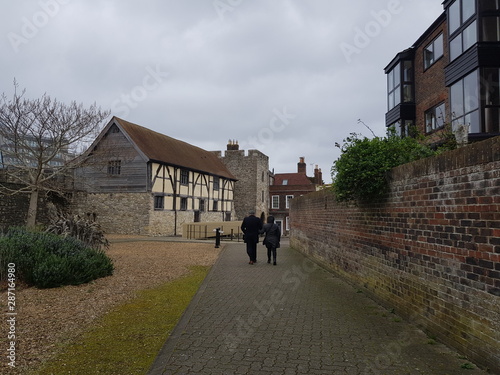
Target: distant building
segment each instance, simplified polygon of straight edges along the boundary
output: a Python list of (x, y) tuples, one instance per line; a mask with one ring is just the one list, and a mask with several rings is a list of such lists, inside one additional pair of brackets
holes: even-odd
[(73, 211), (95, 215), (105, 230), (112, 233), (155, 235), (181, 235), (183, 223), (215, 221), (231, 221), (234, 217), (234, 191), (236, 178), (214, 153), (202, 149), (116, 117), (113, 117), (94, 142), (82, 156), (82, 165), (75, 170), (75, 192), (73, 202)]
[(269, 158), (261, 152), (257, 150), (249, 150), (246, 156), (244, 150), (240, 150), (238, 142), (234, 140), (229, 140), (224, 156), (219, 150), (214, 152), (238, 181), (235, 185), (234, 194), (234, 202), (236, 217), (237, 220), (241, 220), (247, 215), (250, 210), (255, 210), (257, 216), (264, 220), (268, 214), (269, 202), (269, 187), (270, 183)]
[(8, 132), (7, 128), (0, 124), (0, 168), (19, 167), (37, 167), (42, 158), (51, 159), (43, 166), (46, 168), (54, 168), (62, 166), (75, 156), (68, 151), (68, 147), (58, 147), (58, 152), (53, 155), (54, 151), (54, 140), (47, 137), (43, 137), (39, 138), (32, 136), (19, 137), (19, 134), (12, 134)]
[(417, 40), (411, 47), (397, 54), (391, 62), (386, 66), (388, 105), (386, 116), (386, 126), (395, 128), (399, 134), (406, 135), (411, 127), (415, 126), (419, 132), (435, 138), (437, 143), (446, 124), (451, 124), (453, 131), (458, 137), (459, 142), (473, 141), (500, 135), (500, 6), (498, 1), (475, 0), (447, 0), (443, 2), (444, 11)]
[(289, 215), (290, 201), (295, 197), (304, 195), (317, 190), (323, 183), (321, 170), (316, 164), (314, 171), (314, 177), (308, 177), (307, 174), (305, 159), (304, 157), (300, 157), (297, 167), (297, 173), (290, 173), (274, 174), (273, 184), (269, 186), (270, 204), (269, 214), (273, 216), (278, 225), (280, 225), (283, 234), (287, 235), (290, 229)]

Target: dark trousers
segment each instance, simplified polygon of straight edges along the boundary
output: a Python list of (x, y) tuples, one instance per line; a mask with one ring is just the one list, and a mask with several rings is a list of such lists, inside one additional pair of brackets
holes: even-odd
[(246, 244), (247, 251), (250, 261), (256, 262), (257, 250), (257, 243), (253, 241), (248, 241)]
[(276, 262), (277, 251), (275, 246), (273, 245), (267, 245), (266, 243), (267, 251), (268, 261), (272, 260), (271, 259), (271, 253), (273, 257), (273, 261)]

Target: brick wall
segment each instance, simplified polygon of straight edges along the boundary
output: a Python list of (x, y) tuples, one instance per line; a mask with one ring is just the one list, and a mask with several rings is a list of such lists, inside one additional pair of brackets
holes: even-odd
[(376, 203), (366, 206), (338, 203), (329, 191), (316, 192), (293, 200), (291, 206), (291, 242), (292, 246), (314, 257), (383, 304), (405, 317), (478, 363), (491, 368), (494, 373), (500, 371), (500, 237), (500, 138), (494, 138), (437, 156), (395, 168), (391, 176), (391, 190), (386, 204)]

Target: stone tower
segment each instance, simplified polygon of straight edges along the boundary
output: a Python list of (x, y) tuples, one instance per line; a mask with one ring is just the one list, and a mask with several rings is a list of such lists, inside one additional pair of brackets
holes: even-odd
[(257, 150), (249, 150), (246, 156), (244, 150), (239, 150), (238, 142), (234, 140), (229, 140), (224, 156), (220, 151), (216, 152), (228, 169), (238, 180), (235, 185), (234, 194), (234, 205), (236, 216), (236, 220), (242, 220), (248, 213), (251, 209), (255, 210), (257, 216), (263, 219), (267, 217), (269, 205), (269, 184), (270, 186), (269, 158), (261, 152)]

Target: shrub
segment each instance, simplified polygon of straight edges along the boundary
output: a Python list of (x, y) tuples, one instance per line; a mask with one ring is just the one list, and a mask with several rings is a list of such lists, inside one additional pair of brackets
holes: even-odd
[(30, 285), (42, 288), (58, 287), (64, 285), (78, 285), (102, 277), (113, 275), (113, 265), (111, 260), (102, 250), (89, 247), (80, 241), (70, 237), (65, 238), (49, 233), (27, 231), (21, 228), (12, 228), (5, 235), (0, 237), (0, 279), (5, 282), (5, 276), (4, 272), (7, 268), (7, 264), (12, 263), (16, 264), (16, 279)]
[(51, 222), (46, 232), (57, 234), (66, 237), (72, 237), (81, 241), (85, 244), (90, 247), (101, 249), (104, 247), (109, 247), (109, 241), (104, 237), (104, 232), (93, 216), (88, 215), (87, 218), (77, 215), (72, 215), (61, 212), (51, 212)]
[(419, 142), (416, 138), (410, 137), (402, 138), (392, 132), (387, 137), (361, 138), (353, 132), (350, 137), (346, 138), (343, 145), (335, 145), (341, 149), (342, 154), (334, 163), (332, 170), (333, 187), (337, 200), (342, 201), (354, 200), (363, 202), (382, 199), (386, 194), (388, 186), (388, 172), (393, 168), (399, 165), (430, 156), (437, 153), (428, 146)]

